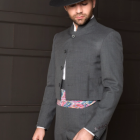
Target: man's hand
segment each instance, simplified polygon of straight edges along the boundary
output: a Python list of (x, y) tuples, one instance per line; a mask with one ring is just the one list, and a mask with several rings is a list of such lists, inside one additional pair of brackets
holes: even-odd
[(75, 140), (93, 140), (94, 138), (95, 137), (83, 128), (75, 135), (76, 136), (72, 139)]
[(43, 140), (43, 139), (45, 135), (45, 130), (42, 128), (36, 128), (36, 130), (32, 138), (32, 140)]

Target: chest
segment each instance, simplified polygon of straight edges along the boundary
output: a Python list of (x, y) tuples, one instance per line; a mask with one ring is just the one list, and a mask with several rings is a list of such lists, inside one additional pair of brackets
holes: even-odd
[(99, 59), (100, 55), (100, 50), (101, 42), (96, 36), (88, 35), (83, 35), (85, 36), (81, 36), (73, 38), (69, 38), (66, 40), (59, 41), (59, 43), (56, 43), (55, 46), (55, 60), (56, 64), (63, 65), (65, 61), (66, 59), (67, 61), (67, 63), (72, 63), (74, 65), (81, 65), (85, 66), (88, 65), (92, 65), (96, 63)]

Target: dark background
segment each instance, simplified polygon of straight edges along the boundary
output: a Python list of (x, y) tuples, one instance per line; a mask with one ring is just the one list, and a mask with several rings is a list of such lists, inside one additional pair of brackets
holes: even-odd
[[(0, 140), (31, 140), (35, 130), (39, 111), (44, 92), (52, 47), (52, 41), (55, 33), (59, 32), (69, 27), (72, 23), (63, 7), (58, 8), (49, 6), (49, 0), (0, 0)], [(120, 33), (122, 38), (124, 50), (124, 90), (120, 101), (109, 125), (107, 140), (140, 140), (140, 72), (140, 1), (124, 0), (97, 0), (96, 7), (94, 10), (94, 14), (98, 22), (114, 29)], [(53, 140), (54, 120), (50, 128), (47, 132), (44, 140)]]

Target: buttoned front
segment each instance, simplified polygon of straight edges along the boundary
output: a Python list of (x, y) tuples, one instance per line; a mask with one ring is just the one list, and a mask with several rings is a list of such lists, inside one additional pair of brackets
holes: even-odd
[[(65, 62), (63, 72), (63, 80), (65, 80), (66, 76), (65, 77), (66, 73), (66, 59)], [(74, 23), (73, 21), (74, 28), (74, 32), (76, 32), (76, 25), (75, 27)], [(68, 50), (64, 50), (65, 54), (67, 51)], [(91, 19), (95, 16), (93, 15), (92, 15)], [(73, 68), (73, 66), (70, 67)], [(74, 36), (76, 35), (71, 35)], [(70, 51), (70, 50), (69, 49), (69, 51)]]

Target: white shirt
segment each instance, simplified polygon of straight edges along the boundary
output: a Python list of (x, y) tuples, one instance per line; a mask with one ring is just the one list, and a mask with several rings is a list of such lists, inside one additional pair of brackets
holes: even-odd
[[(61, 79), (65, 80), (66, 78), (66, 60), (65, 60), (63, 72), (63, 78)], [(95, 136), (93, 133), (84, 127), (84, 129), (88, 131), (88, 132), (94, 136)], [(76, 27), (73, 21), (74, 29), (75, 33), (76, 31)], [(43, 127), (37, 126), (37, 128), (41, 128), (46, 129)], [(93, 15), (92, 15), (91, 19), (95, 16)]]

